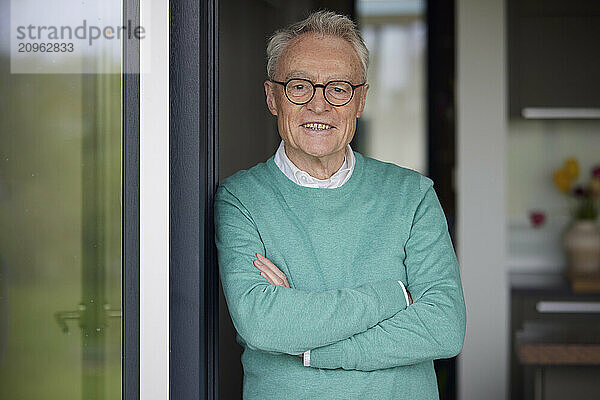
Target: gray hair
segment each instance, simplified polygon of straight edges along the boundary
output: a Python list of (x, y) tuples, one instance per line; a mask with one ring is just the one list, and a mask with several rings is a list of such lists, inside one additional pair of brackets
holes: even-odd
[(369, 56), (369, 52), (354, 22), (347, 17), (330, 11), (321, 10), (312, 13), (305, 19), (275, 32), (269, 40), (267, 48), (267, 74), (270, 79), (275, 79), (275, 74), (278, 61), (290, 41), (306, 33), (313, 33), (324, 35), (336, 36), (345, 40), (352, 45), (357, 54), (362, 66), (362, 78), (366, 80)]

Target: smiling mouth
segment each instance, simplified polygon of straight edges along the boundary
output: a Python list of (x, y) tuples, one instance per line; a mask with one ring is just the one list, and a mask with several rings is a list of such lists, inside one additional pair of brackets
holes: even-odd
[(311, 130), (318, 131), (324, 131), (333, 128), (333, 126), (327, 124), (321, 123), (306, 123), (301, 125), (303, 127)]

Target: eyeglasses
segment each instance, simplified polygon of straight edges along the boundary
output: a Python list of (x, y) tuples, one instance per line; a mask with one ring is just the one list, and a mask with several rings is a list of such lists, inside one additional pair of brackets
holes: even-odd
[(315, 84), (306, 79), (293, 78), (285, 82), (270, 80), (272, 82), (278, 84), (283, 85), (285, 94), (288, 100), (294, 104), (298, 105), (302, 105), (311, 101), (315, 94), (317, 88), (323, 88), (324, 97), (327, 102), (334, 106), (344, 106), (352, 100), (355, 89), (366, 84), (366, 82), (357, 85), (353, 85), (349, 82), (341, 80), (331, 81), (324, 84)]

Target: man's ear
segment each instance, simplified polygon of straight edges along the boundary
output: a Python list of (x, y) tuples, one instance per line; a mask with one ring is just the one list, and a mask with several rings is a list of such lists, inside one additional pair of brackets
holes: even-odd
[(363, 113), (366, 102), (366, 97), (369, 86), (370, 85), (366, 84), (365, 85), (361, 87), (361, 91), (359, 101), (359, 107), (357, 111), (357, 116), (355, 117), (360, 118), (361, 114)]
[(277, 116), (277, 109), (276, 105), (274, 89), (274, 85), (273, 83), (269, 81), (265, 81), (264, 84), (265, 91), (266, 97), (266, 102), (269, 110), (272, 114), (273, 115)]

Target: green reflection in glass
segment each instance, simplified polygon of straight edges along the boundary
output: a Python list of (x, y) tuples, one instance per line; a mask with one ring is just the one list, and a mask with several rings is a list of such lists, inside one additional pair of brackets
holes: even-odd
[(119, 74), (88, 75), (25, 75), (11, 74), (8, 57), (0, 54), (0, 245), (0, 399), (121, 399), (121, 230), (121, 78)]

